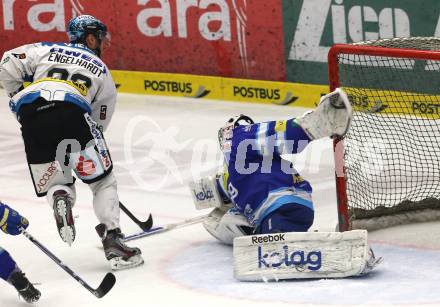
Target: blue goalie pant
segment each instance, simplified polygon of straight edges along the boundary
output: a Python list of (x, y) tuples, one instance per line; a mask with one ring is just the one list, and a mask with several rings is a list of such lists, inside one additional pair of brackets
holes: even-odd
[(266, 217), (265, 217), (256, 230), (257, 234), (277, 233), (284, 232), (306, 232), (310, 228), (313, 223), (314, 217), (314, 211), (309, 208), (305, 206), (293, 203), (288, 203), (271, 213)]
[(0, 276), (3, 280), (7, 281), (9, 277), (13, 271), (16, 267), (16, 262), (15, 262), (7, 251), (0, 247)]

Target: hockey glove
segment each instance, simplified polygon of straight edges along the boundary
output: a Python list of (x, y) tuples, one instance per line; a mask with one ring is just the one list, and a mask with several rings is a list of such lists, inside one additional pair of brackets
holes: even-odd
[(25, 229), (28, 227), (29, 223), (27, 219), (19, 214), (19, 213), (8, 206), (0, 202), (0, 228), (4, 233), (13, 235), (17, 235), (21, 233), (21, 228)]

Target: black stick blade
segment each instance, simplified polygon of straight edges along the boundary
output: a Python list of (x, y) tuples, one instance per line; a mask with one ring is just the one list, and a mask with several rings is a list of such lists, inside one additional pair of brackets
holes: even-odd
[(142, 230), (146, 231), (150, 229), (152, 227), (153, 223), (153, 219), (150, 213), (149, 217), (147, 221), (141, 221), (134, 216), (120, 201), (119, 203), (120, 209), (132, 219), (132, 221), (136, 223)]
[(114, 274), (109, 272), (109, 274), (108, 272), (99, 286), (94, 292), (94, 293), (97, 298), (101, 298), (107, 294), (112, 288), (114, 285), (116, 281), (115, 275)]
[(151, 229), (153, 225), (153, 219), (151, 214), (150, 213), (148, 220), (144, 222), (142, 222), (142, 224), (141, 228), (145, 231), (147, 231)]

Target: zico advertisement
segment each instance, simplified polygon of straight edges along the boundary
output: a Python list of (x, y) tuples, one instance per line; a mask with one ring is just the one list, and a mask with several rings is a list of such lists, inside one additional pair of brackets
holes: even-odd
[(110, 68), (126, 70), (192, 74), (281, 81), (285, 80), (281, 0), (262, 1), (258, 0), (133, 0), (129, 1), (73, 0), (2, 0), (0, 8), (0, 53), (19, 45), (39, 41), (66, 41), (66, 26), (71, 17), (83, 14), (94, 15), (108, 25), (112, 36), (113, 48), (103, 58)]
[(349, 43), (367, 40), (376, 40), (380, 38), (419, 36), (433, 36), (440, 37), (440, 4), (438, 0), (425, 0), (421, 1), (407, 0), (283, 0), (283, 25), (284, 31), (287, 81), (318, 84), (327, 84), (327, 53), (332, 45), (338, 43)]

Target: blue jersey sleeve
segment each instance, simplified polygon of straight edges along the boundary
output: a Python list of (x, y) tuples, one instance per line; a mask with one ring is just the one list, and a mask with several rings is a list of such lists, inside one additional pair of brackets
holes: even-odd
[(15, 262), (8, 252), (0, 247), (0, 276), (3, 280), (7, 281), (9, 277), (15, 268), (16, 267), (16, 263)]
[(309, 143), (311, 141), (304, 131), (292, 118), (288, 120), (272, 121), (246, 126), (241, 126), (234, 129), (234, 139), (233, 146), (242, 150), (246, 146), (252, 148), (248, 152), (250, 159), (253, 153), (254, 154), (262, 156), (267, 155), (272, 155), (276, 157), (283, 154), (295, 154), (301, 152)]

